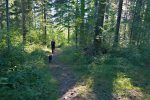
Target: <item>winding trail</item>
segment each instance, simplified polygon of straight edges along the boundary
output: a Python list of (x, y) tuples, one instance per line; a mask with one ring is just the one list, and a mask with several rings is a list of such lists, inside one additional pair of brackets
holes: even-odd
[(75, 96), (77, 95), (76, 91), (73, 91), (69, 88), (72, 88), (76, 83), (78, 79), (77, 78), (74, 73), (70, 70), (69, 66), (65, 65), (61, 62), (60, 62), (58, 58), (59, 54), (61, 54), (61, 51), (57, 50), (56, 51), (54, 55), (53, 54), (53, 59), (51, 64), (50, 65), (50, 69), (52, 73), (52, 74), (57, 81), (58, 81), (59, 85), (59, 90), (58, 92), (60, 97), (59, 100), (74, 100)]
[[(71, 69), (77, 65), (67, 65), (64, 63), (62, 61), (63, 58), (59, 56), (65, 54), (60, 50), (58, 48), (53, 56), (53, 58), (52, 63), (49, 64), (50, 70), (51, 73), (53, 77), (58, 83), (58, 90), (59, 96), (57, 100), (103, 100), (102, 97), (98, 97), (100, 96), (100, 93), (102, 93), (102, 96), (108, 96), (109, 100), (143, 100), (141, 99), (143, 95), (141, 91), (136, 90), (136, 88), (129, 91), (129, 93), (125, 98), (124, 95), (120, 95), (112, 94), (112, 96), (111, 96), (105, 91), (100, 91), (100, 92), (94, 88), (92, 88), (95, 81), (92, 77), (83, 75), (77, 75), (77, 73)], [(76, 66), (79, 67), (80, 67), (80, 65)], [(97, 99), (100, 98), (102, 99)], [(107, 82), (107, 79), (106, 80)]]
[[(60, 58), (58, 58), (61, 53), (61, 51), (57, 49), (54, 55), (53, 54), (53, 59), (51, 64), (49, 65), (50, 67), (51, 72), (53, 76), (58, 82), (59, 88), (58, 87), (59, 99), (57, 100), (95, 100), (93, 95), (90, 95), (93, 93), (85, 93), (89, 91), (88, 90), (86, 86), (83, 82), (79, 81), (80, 80), (70, 68), (71, 65), (66, 65), (62, 63), (59, 59)], [(84, 92), (84, 96), (80, 94), (82, 93), (80, 92)]]

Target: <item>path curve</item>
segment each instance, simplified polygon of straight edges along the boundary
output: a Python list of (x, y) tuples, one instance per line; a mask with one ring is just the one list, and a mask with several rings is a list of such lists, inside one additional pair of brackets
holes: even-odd
[[(53, 76), (58, 82), (59, 84), (58, 92), (59, 94), (59, 99), (57, 100), (96, 100), (94, 95), (89, 91), (85, 83), (80, 80), (70, 68), (71, 65), (66, 65), (58, 59), (59, 55), (61, 55), (62, 52), (61, 51), (57, 49), (54, 54), (53, 57), (52, 63), (50, 63), (50, 69)], [(84, 96), (81, 95), (80, 92), (81, 91), (84, 90)]]

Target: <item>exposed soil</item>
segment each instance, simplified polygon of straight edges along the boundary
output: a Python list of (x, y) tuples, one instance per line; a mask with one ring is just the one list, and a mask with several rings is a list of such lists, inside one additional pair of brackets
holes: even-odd
[(73, 72), (69, 69), (69, 66), (65, 66), (62, 62), (59, 61), (58, 57), (60, 53), (61, 52), (57, 50), (53, 56), (52, 63), (51, 62), (50, 67), (53, 77), (58, 81), (59, 85), (59, 91), (58, 91), (60, 99), (58, 100), (73, 100), (74, 97), (78, 95), (77, 94), (76, 91), (69, 90), (76, 84), (76, 83), (78, 79), (77, 78)]

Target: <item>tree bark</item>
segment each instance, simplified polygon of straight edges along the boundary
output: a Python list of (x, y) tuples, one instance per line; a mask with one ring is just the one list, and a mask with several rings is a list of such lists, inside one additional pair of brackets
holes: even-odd
[(81, 0), (81, 13), (80, 17), (81, 21), (80, 28), (80, 44), (81, 48), (84, 48), (86, 44), (85, 45), (86, 41), (85, 37), (84, 26), (85, 26), (84, 23), (85, 9), (85, 0)]
[[(0, 13), (0, 24), (2, 30), (3, 28), (3, 15), (2, 6), (0, 9), (1, 10)], [(2, 5), (3, 3), (1, 0), (0, 4)]]
[(119, 0), (118, 14), (117, 19), (116, 30), (115, 34), (113, 47), (118, 47), (119, 43), (119, 32), (121, 19), (122, 12), (123, 0)]
[(95, 25), (95, 29), (94, 44), (95, 52), (96, 54), (102, 52), (100, 50), (102, 46), (102, 30), (104, 21), (105, 13), (105, 9), (106, 3), (105, 5), (106, 0), (95, 0), (95, 6), (98, 6), (94, 8), (98, 9), (94, 11), (98, 12), (97, 13), (97, 19)]
[(46, 27), (47, 22), (46, 9), (46, 1), (44, 0), (44, 45), (48, 44), (47, 43), (47, 25)]
[(136, 4), (133, 14), (133, 19), (131, 27), (130, 40), (130, 44), (135, 45), (137, 45), (137, 39), (140, 33), (139, 34), (142, 21), (141, 16), (140, 14), (142, 13), (140, 13), (142, 8), (142, 0), (137, 0), (136, 3)]
[(3, 28), (3, 11), (1, 11), (0, 14), (0, 24), (2, 30)]
[(68, 43), (70, 43), (70, 22), (68, 18)]
[(105, 10), (106, 14), (105, 15), (105, 20), (108, 20), (109, 16), (110, 3), (110, 0), (107, 0), (107, 2)]
[(68, 44), (70, 41), (70, 17), (69, 8), (69, 4), (70, 2), (68, 0), (68, 10), (67, 8), (68, 12)]
[(21, 0), (21, 4), (22, 18), (22, 28), (23, 42), (23, 48), (25, 46), (26, 42), (26, 24), (25, 19), (26, 21), (25, 10), (25, 4), (24, 0)]
[(76, 9), (75, 18), (76, 16), (75, 25), (75, 32), (76, 36), (75, 34), (76, 38), (75, 36), (76, 46), (77, 49), (78, 45), (78, 23), (79, 11), (78, 0), (76, 0)]
[(6, 0), (6, 16), (7, 28), (7, 42), (8, 50), (10, 50), (10, 38), (9, 34), (10, 28), (10, 24), (9, 19), (10, 21), (9, 12), (9, 0)]

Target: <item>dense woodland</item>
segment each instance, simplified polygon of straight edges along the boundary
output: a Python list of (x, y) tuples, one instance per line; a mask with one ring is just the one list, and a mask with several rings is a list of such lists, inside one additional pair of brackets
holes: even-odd
[[(72, 84), (72, 87), (68, 85), (68, 90), (74, 86), (82, 85), (87, 88), (82, 88), (77, 91), (79, 96), (72, 100), (150, 100), (150, 0), (0, 0), (0, 100), (26, 100), (57, 100), (63, 96), (67, 90), (63, 93), (59, 93), (60, 91), (61, 84), (57, 78), (53, 73), (57, 73), (61, 77), (60, 71), (52, 69), (55, 64), (68, 69), (66, 73), (70, 71), (75, 74), (77, 84)], [(48, 56), (51, 55), (51, 47), (50, 42), (53, 38), (56, 43), (56, 54), (54, 54), (54, 58), (51, 65), (48, 62)], [(68, 98), (59, 100), (70, 100)], [(64, 82), (68, 79), (63, 78)]]

